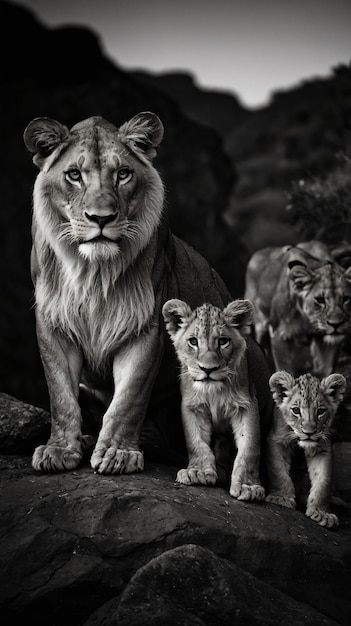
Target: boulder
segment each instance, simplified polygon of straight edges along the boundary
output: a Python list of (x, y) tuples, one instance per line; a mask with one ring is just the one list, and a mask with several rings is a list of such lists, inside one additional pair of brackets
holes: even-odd
[[(351, 444), (338, 442), (336, 446), (332, 508), (340, 517), (340, 527), (332, 531), (322, 528), (305, 516), (303, 510), (290, 511), (267, 503), (241, 502), (231, 498), (226, 487), (185, 486), (174, 483), (178, 467), (146, 458), (144, 473), (128, 475), (101, 475), (93, 473), (87, 457), (76, 471), (42, 475), (32, 469), (30, 455), (1, 453), (2, 497), (0, 501), (0, 607), (2, 618), (8, 622), (35, 620), (37, 625), (74, 626), (100, 624), (154, 625), (159, 624), (231, 624), (234, 618), (238, 624), (280, 624), (282, 613), (288, 624), (311, 623), (349, 625), (351, 618), (351, 530), (350, 525), (351, 509)], [(11, 451), (16, 449), (16, 440), (25, 449), (15, 427), (22, 428), (21, 403), (2, 394), (0, 398), (0, 416), (6, 415), (6, 423), (13, 421)], [(34, 407), (31, 412), (23, 402), (23, 416), (32, 415), (35, 425), (47, 428), (47, 414)]]

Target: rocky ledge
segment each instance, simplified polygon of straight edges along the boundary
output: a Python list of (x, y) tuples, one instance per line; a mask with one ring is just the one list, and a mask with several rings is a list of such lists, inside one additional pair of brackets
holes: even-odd
[(41, 409), (27, 405), (4, 394), (0, 394), (1, 490), (1, 579), (0, 592), (1, 614), (6, 623), (26, 623), (33, 619), (38, 626), (113, 626), (173, 626), (207, 626), (280, 624), (284, 615), (284, 625), (350, 625), (351, 618), (351, 443), (334, 443), (334, 480), (332, 508), (340, 517), (340, 527), (332, 531), (323, 528), (306, 518), (302, 510), (290, 511), (265, 503), (245, 503), (234, 500), (224, 487), (186, 487), (175, 484), (176, 467), (146, 460), (145, 472), (135, 475), (109, 476), (93, 474), (87, 459), (77, 471), (57, 474), (39, 474), (32, 469), (30, 455), (23, 439), (33, 446), (35, 431), (45, 440), (49, 416)]

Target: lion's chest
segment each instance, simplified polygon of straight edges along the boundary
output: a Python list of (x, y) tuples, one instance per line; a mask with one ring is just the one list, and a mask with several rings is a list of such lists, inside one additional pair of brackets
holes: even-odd
[(76, 344), (82, 351), (87, 362), (92, 369), (99, 369), (105, 366), (112, 356), (121, 345), (140, 334), (149, 324), (154, 312), (154, 297), (151, 282), (144, 282), (141, 289), (139, 276), (135, 276), (133, 281), (128, 281), (121, 278), (114, 284), (107, 284), (105, 289), (98, 273), (94, 280), (86, 281), (70, 280), (63, 277), (60, 291), (51, 289), (48, 280), (38, 281), (36, 288), (36, 296), (37, 306), (42, 313), (46, 322)]
[(208, 422), (211, 422), (212, 430), (217, 433), (224, 433), (232, 432), (233, 426), (233, 422), (238, 418), (241, 413), (242, 405), (234, 393), (230, 390), (219, 390), (207, 389), (201, 395), (202, 397), (197, 396), (198, 400), (197, 407), (194, 406), (196, 413)]

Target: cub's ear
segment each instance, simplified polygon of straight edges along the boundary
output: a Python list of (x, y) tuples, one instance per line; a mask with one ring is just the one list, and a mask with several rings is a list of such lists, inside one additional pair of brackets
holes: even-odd
[(309, 269), (307, 265), (301, 261), (296, 259), (288, 262), (288, 269), (287, 271), (289, 280), (292, 282), (294, 288), (298, 291), (302, 290), (312, 283), (313, 277), (313, 272)]
[(244, 299), (238, 299), (231, 302), (224, 308), (223, 313), (226, 323), (234, 327), (244, 335), (250, 333), (254, 318), (254, 309), (251, 301)]
[(284, 370), (275, 372), (269, 379), (269, 384), (272, 394), (274, 400), (278, 406), (282, 403), (287, 394), (287, 392), (291, 390), (295, 384), (295, 378), (290, 374)]
[(172, 336), (178, 331), (182, 324), (185, 319), (189, 318), (192, 313), (191, 309), (187, 303), (181, 300), (177, 299), (172, 299), (165, 302), (162, 309), (162, 312), (168, 333)]
[(332, 399), (334, 403), (339, 404), (343, 397), (347, 384), (346, 380), (344, 376), (340, 374), (334, 373), (322, 379), (320, 386), (323, 393), (328, 396)]
[(40, 168), (47, 157), (53, 153), (57, 147), (65, 144), (68, 140), (70, 136), (68, 128), (57, 121), (46, 117), (40, 117), (32, 120), (26, 128), (23, 134), (24, 143), (27, 149), (33, 156), (33, 162)]
[(151, 112), (140, 112), (120, 127), (119, 132), (120, 139), (129, 146), (131, 150), (144, 154), (148, 159), (152, 160), (156, 155), (156, 150), (162, 141), (164, 133), (164, 128), (162, 123), (158, 116)]

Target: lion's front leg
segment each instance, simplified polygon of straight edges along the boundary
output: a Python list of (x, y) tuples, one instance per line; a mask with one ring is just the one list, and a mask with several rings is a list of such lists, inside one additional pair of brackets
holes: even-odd
[(296, 509), (295, 487), (290, 475), (291, 462), (292, 456), (292, 451), (289, 445), (283, 443), (279, 438), (276, 438), (275, 433), (271, 431), (267, 438), (266, 451), (266, 459), (269, 487), (269, 493), (266, 497), (266, 501), (270, 503), (292, 509)]
[(313, 373), (317, 376), (322, 378), (332, 373), (335, 369), (341, 348), (341, 343), (325, 343), (322, 337), (316, 336), (311, 339), (310, 349), (313, 365)]
[(82, 421), (80, 408), (78, 403), (79, 383), (82, 366), (82, 356), (79, 350), (71, 343), (48, 329), (42, 321), (39, 310), (37, 312), (37, 331), (38, 343), (43, 364), (50, 398), (51, 426), (51, 433), (47, 444), (39, 446), (35, 449), (32, 460), (32, 465), (35, 470), (53, 472), (75, 469), (81, 461), (83, 454), (83, 444), (81, 428)]
[(306, 516), (310, 518), (322, 526), (328, 528), (334, 528), (338, 526), (339, 522), (338, 517), (334, 514), (328, 511), (331, 492), (332, 468), (332, 454), (330, 441), (325, 450), (317, 453), (313, 456), (306, 454), (306, 461), (311, 485), (306, 508)]
[(254, 500), (259, 501), (265, 499), (265, 491), (260, 481), (259, 474), (260, 450), (260, 427), (257, 403), (253, 402), (252, 406), (247, 411), (242, 410), (234, 417), (232, 426), (237, 448), (237, 453), (235, 459), (231, 478), (230, 495), (240, 500)]
[(113, 372), (115, 388), (112, 400), (103, 418), (102, 427), (94, 450), (91, 459), (91, 466), (97, 473), (108, 474), (131, 473), (141, 471), (144, 467), (144, 458), (139, 446), (139, 441), (141, 429), (154, 382), (159, 369), (163, 347), (162, 340), (158, 332), (156, 325), (148, 332), (127, 343), (115, 356), (113, 366)]
[(176, 478), (176, 482), (187, 485), (195, 484), (208, 485), (214, 485), (217, 481), (217, 474), (215, 457), (210, 445), (212, 430), (211, 416), (206, 412), (195, 411), (183, 401), (182, 404), (182, 420), (189, 459), (187, 468), (179, 470)]

